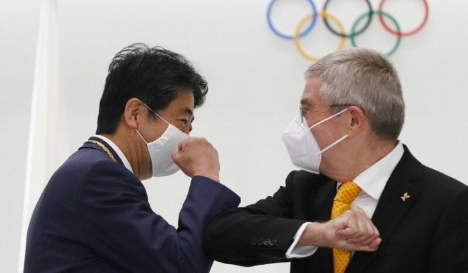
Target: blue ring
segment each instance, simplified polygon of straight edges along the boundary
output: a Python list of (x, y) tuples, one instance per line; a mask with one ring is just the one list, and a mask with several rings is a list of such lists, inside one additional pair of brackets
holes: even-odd
[[(290, 40), (295, 39), (293, 35), (290, 36), (283, 34), (276, 30), (272, 23), (271, 18), (271, 11), (274, 4), (277, 0), (272, 0), (269, 5), (268, 7), (267, 14), (267, 18), (268, 24), (271, 30), (278, 36), (284, 39)], [(315, 25), (318, 16), (316, 7), (312, 0), (307, 0), (311, 5), (312, 6), (313, 14), (313, 18), (310, 25), (308, 27), (304, 32), (300, 33), (299, 37), (302, 37), (308, 34), (312, 29)]]

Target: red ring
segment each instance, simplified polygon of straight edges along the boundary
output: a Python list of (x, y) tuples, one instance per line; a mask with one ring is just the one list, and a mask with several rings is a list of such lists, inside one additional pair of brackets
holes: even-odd
[[(386, 24), (382, 14), (379, 14), (379, 19), (381, 23), (387, 31), (400, 37), (413, 35), (422, 29), (426, 23), (428, 19), (429, 13), (429, 9), (428, 5), (427, 0), (422, 0), (424, 5), (425, 5), (425, 16), (422, 23), (415, 29), (411, 31), (406, 32), (402, 32), (396, 31), (392, 29)], [(387, 0), (382, 0), (379, 6), (379, 10), (382, 10), (384, 3)]]

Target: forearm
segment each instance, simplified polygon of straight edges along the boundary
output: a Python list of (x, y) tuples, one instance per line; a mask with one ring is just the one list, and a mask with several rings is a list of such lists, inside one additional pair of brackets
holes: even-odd
[[(144, 188), (140, 181), (123, 168), (115, 168), (113, 162), (105, 162), (96, 166), (88, 173), (79, 196), (80, 203), (78, 212), (81, 222), (85, 244), (106, 259), (129, 271), (144, 272), (194, 272), (199, 273), (208, 272), (212, 262), (202, 250), (201, 240), (203, 229), (216, 215), (239, 204), (239, 197), (224, 186), (208, 179), (199, 177), (194, 178), (179, 217), (179, 225), (177, 229), (152, 210), (146, 198)], [(107, 173), (105, 178), (95, 173)]]
[(180, 213), (179, 221), (178, 234), (181, 244), (181, 249), (185, 256), (187, 263), (193, 264), (193, 268), (204, 269), (199, 272), (208, 272), (213, 261), (202, 251), (202, 239), (203, 231), (208, 224), (215, 216), (238, 206), (240, 202), (240, 198), (233, 192), (221, 184), (215, 182), (205, 177), (195, 176), (192, 180), (187, 198)]
[(281, 218), (258, 214), (248, 209), (236, 209), (222, 214), (210, 223), (206, 229), (204, 235), (204, 248), (212, 257), (219, 261), (238, 265), (249, 266), (260, 264), (279, 262), (287, 259), (285, 255), (293, 240), (293, 236), (304, 221)]
[(325, 232), (326, 224), (317, 222), (312, 222), (307, 225), (307, 226), (298, 241), (296, 245), (298, 247), (307, 246), (311, 246), (324, 247), (329, 245), (326, 245), (330, 243), (330, 239), (326, 239), (327, 233)]
[(327, 222), (311, 222), (306, 228), (299, 239), (297, 246), (306, 246), (327, 247), (353, 251), (359, 250), (362, 251), (375, 251), (380, 243), (381, 241), (379, 232), (365, 214), (365, 213), (359, 210), (350, 210)]

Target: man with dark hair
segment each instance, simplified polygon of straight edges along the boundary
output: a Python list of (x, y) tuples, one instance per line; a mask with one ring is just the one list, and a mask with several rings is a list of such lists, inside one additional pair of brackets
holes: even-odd
[[(398, 139), (404, 122), (405, 108), (400, 81), (393, 65), (381, 54), (373, 50), (357, 48), (331, 53), (310, 66), (305, 74), (306, 84), (301, 97), (299, 113), (286, 128), (282, 136), (293, 164), (302, 170), (290, 172), (285, 184), (273, 195), (246, 207), (228, 211), (215, 218), (205, 230), (204, 248), (218, 261), (246, 266), (280, 262), (291, 262), (291, 273), (395, 273), (429, 273), (468, 272), (468, 187), (460, 182), (421, 164)], [(342, 231), (333, 229), (333, 222), (344, 215), (358, 212), (367, 216), (378, 230), (374, 241), (364, 243), (373, 253), (358, 245), (353, 246), (354, 240), (342, 240)]]
[[(120, 51), (111, 62), (100, 104), (96, 135), (92, 137), (60, 167), (50, 179), (37, 204), (29, 226), (24, 273), (54, 272), (95, 273), (116, 272), (209, 272), (213, 261), (202, 251), (201, 240), (202, 232), (207, 223), (218, 214), (238, 205), (240, 200), (237, 195), (219, 183), (219, 163), (217, 151), (203, 138), (188, 137), (194, 118), (194, 109), (202, 105), (208, 90), (207, 83), (183, 56), (162, 48), (149, 48), (143, 44), (134, 44)], [(169, 175), (179, 170), (177, 164), (188, 169), (183, 171), (192, 178), (189, 192), (179, 216), (179, 228), (173, 227), (151, 209), (144, 186), (140, 180)]]

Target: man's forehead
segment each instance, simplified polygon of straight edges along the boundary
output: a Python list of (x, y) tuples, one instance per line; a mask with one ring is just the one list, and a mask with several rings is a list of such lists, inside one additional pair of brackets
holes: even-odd
[(311, 106), (315, 104), (319, 104), (323, 102), (320, 96), (321, 79), (316, 79), (318, 80), (312, 80), (311, 82), (309, 79), (302, 93), (300, 103), (303, 105), (307, 105)]
[(179, 90), (176, 99), (168, 106), (171, 107), (171, 106), (174, 108), (175, 112), (186, 114), (193, 114), (194, 106), (194, 98), (193, 91), (192, 91), (188, 89), (181, 89), (183, 90)]
[(179, 113), (189, 115), (193, 115), (193, 107), (185, 106), (186, 107), (182, 107), (179, 109)]

